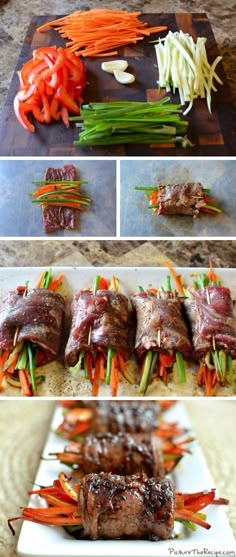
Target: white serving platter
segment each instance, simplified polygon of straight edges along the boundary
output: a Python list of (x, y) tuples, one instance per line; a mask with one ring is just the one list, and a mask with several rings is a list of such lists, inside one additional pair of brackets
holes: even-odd
[[(73, 295), (78, 290), (91, 284), (96, 274), (110, 278), (114, 274), (119, 280), (119, 289), (128, 296), (137, 291), (139, 285), (145, 287), (158, 287), (165, 282), (166, 276), (169, 274), (167, 268), (153, 267), (69, 267), (52, 267), (54, 272), (55, 276), (63, 272), (65, 278), (58, 292), (65, 296), (68, 316)], [(37, 390), (37, 396), (74, 397), (91, 397), (91, 386), (88, 380), (84, 380), (84, 375), (73, 376), (69, 373), (62, 359), (42, 367), (40, 373), (44, 374), (46, 378), (45, 382), (41, 384)], [(145, 395), (150, 397), (163, 396), (171, 397), (188, 396), (202, 396), (203, 392), (196, 382), (197, 365), (191, 362), (186, 364), (187, 374), (187, 383), (178, 383), (176, 368), (171, 375), (167, 386), (160, 380), (152, 382)], [(37, 281), (42, 271), (42, 267), (24, 267), (22, 268), (0, 268), (0, 300), (10, 290), (16, 288), (19, 284), (23, 284), (29, 279), (29, 287), (33, 287)], [(233, 298), (236, 298), (236, 269), (221, 269), (216, 269), (217, 275), (224, 285), (231, 288)], [(121, 378), (118, 391), (118, 397), (133, 397), (138, 396), (138, 385), (131, 385), (125, 379)], [(177, 273), (182, 275), (188, 284), (192, 283), (192, 275), (208, 271), (206, 268), (180, 268), (175, 268)], [(218, 387), (215, 393), (219, 396), (234, 396), (231, 387)], [(13, 387), (8, 387), (0, 392), (0, 396), (19, 396), (19, 390)], [(102, 384), (99, 390), (99, 396), (110, 396), (110, 391), (108, 385)], [(65, 342), (68, 332), (68, 317), (67, 318), (67, 334), (65, 331)], [(172, 279), (172, 287), (174, 283)]]
[[(28, 522), (24, 522), (21, 530), (17, 548), (18, 554), (23, 557), (109, 557), (163, 557), (171, 555), (184, 555), (198, 555), (211, 555), (220, 555), (222, 551), (236, 551), (236, 542), (223, 507), (217, 506), (207, 506), (207, 520), (212, 525), (209, 531), (199, 528), (195, 531), (185, 530), (177, 522), (175, 531), (181, 534), (181, 538), (163, 541), (153, 542), (146, 540), (100, 540), (96, 541), (72, 539), (62, 528), (52, 527)], [(196, 440), (191, 449), (192, 454), (184, 457), (176, 468), (172, 476), (173, 481), (179, 491), (192, 492), (215, 487), (202, 452)], [(35, 481), (37, 485), (50, 485), (62, 469), (70, 476), (70, 468), (61, 464), (57, 461), (49, 461), (41, 460)], [(63, 439), (55, 435), (54, 430), (62, 420), (62, 409), (58, 407), (55, 412), (42, 456), (47, 457), (50, 452), (62, 451), (67, 442)], [(176, 421), (184, 427), (192, 429), (183, 402), (178, 402), (165, 413), (165, 421)], [(29, 506), (40, 506), (40, 501), (37, 495), (30, 497)], [(192, 550), (196, 553), (186, 553)], [(225, 496), (221, 492), (218, 496)]]

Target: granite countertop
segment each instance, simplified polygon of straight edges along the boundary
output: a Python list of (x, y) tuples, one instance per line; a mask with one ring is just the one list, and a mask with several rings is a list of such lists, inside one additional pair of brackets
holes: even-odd
[(0, 240), (0, 267), (41, 266), (115, 266), (119, 267), (132, 266), (157, 267), (164, 266), (164, 261), (167, 257), (173, 265), (187, 267), (208, 266), (210, 258), (215, 267), (236, 267), (236, 242), (231, 240), (225, 241), (198, 241), (192, 240), (186, 241), (168, 240), (158, 241), (118, 240), (114, 241), (108, 240), (73, 240), (69, 241), (60, 239), (60, 241), (56, 240), (36, 240), (32, 241), (22, 240)]
[[(21, 526), (20, 521), (13, 523), (17, 534), (14, 538), (7, 526), (7, 518), (19, 515), (19, 508), (28, 502), (27, 492), (35, 477), (55, 405), (53, 401), (26, 400), (22, 401), (0, 401), (0, 425), (1, 449), (4, 456), (1, 462), (0, 479), (1, 486), (0, 497), (0, 556), (5, 557), (16, 557), (16, 547)], [(236, 401), (226, 401), (193, 400), (185, 403), (193, 429), (201, 447), (213, 479), (212, 487), (216, 487), (220, 496), (229, 497), (230, 503), (226, 510), (232, 529), (236, 535), (236, 495), (233, 483), (236, 471), (235, 451), (231, 450), (235, 443)], [(179, 539), (179, 549), (183, 548)], [(217, 550), (217, 546), (213, 549)]]
[[(108, 2), (101, 0), (93, 0), (92, 2), (84, 0), (70, 0), (69, 5), (67, 0), (32, 0), (30, 3), (26, 0), (0, 0), (0, 31), (1, 62), (0, 103), (0, 109), (3, 106), (13, 73), (31, 17), (35, 15), (62, 14), (80, 9), (87, 10), (98, 7), (108, 7)], [(235, 38), (236, 16), (235, 7), (231, 0), (225, 0), (223, 4), (220, 0), (199, 0), (197, 4), (194, 0), (177, 0), (173, 4), (172, 0), (150, 0), (124, 0), (114, 1), (109, 2), (109, 8), (120, 9), (139, 10), (145, 13), (168, 12), (206, 12), (210, 21), (223, 61), (227, 77), (230, 84), (234, 99), (236, 99), (236, 89)]]

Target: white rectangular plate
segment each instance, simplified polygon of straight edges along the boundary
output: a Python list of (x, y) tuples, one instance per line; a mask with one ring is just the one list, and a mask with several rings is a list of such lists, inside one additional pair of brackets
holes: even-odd
[[(236, 543), (234, 537), (223, 508), (219, 506), (210, 506), (206, 509), (208, 522), (212, 525), (209, 531), (199, 528), (195, 532), (183, 529), (181, 539), (153, 542), (146, 540), (101, 540), (97, 541), (83, 540), (76, 540), (65, 533), (64, 529), (24, 522), (20, 534), (17, 550), (19, 555), (26, 557), (111, 557), (152, 557), (174, 555), (174, 551), (189, 551), (195, 549), (195, 555), (200, 551), (206, 550), (215, 552), (222, 550), (236, 550)], [(181, 461), (172, 477), (174, 483), (179, 491), (191, 492), (213, 488), (214, 484), (201, 450), (196, 442), (193, 447), (191, 455), (186, 455)], [(63, 466), (58, 461), (46, 461), (42, 460), (35, 480), (35, 484), (47, 486), (51, 484), (61, 470), (70, 475), (70, 468)], [(57, 408), (55, 412), (51, 427), (44, 449), (43, 456), (48, 457), (49, 452), (55, 452), (63, 450), (67, 442), (53, 433), (56, 427), (62, 420), (62, 408)], [(183, 403), (179, 402), (165, 413), (165, 419), (169, 421), (176, 421), (184, 427), (192, 428)], [(39, 500), (38, 496), (31, 496), (29, 506), (39, 506)], [(178, 523), (176, 523), (178, 532)]]
[[(52, 269), (56, 275), (63, 272), (65, 277), (63, 284), (59, 291), (66, 299), (68, 314), (73, 295), (77, 290), (92, 284), (95, 275), (102, 275), (109, 279), (113, 274), (118, 277), (120, 290), (128, 296), (137, 291), (139, 285), (145, 287), (158, 287), (164, 283), (169, 271), (165, 268), (153, 267), (132, 268), (122, 267), (117, 268), (105, 267), (56, 267)], [(72, 396), (83, 397), (91, 396), (91, 384), (81, 375), (74, 378), (65, 368), (62, 361), (57, 361), (42, 367), (41, 372), (45, 374), (46, 380), (37, 390), (37, 396), (55, 396), (68, 398)], [(187, 374), (187, 382), (180, 384), (175, 370), (166, 387), (162, 381), (155, 381), (149, 386), (146, 395), (151, 397), (162, 396), (172, 397), (179, 396), (202, 396), (203, 392), (196, 382), (196, 376), (197, 366), (192, 363), (186, 364)], [(13, 289), (29, 280), (29, 286), (33, 287), (41, 274), (42, 268), (4, 268), (0, 269), (0, 299), (8, 290)], [(230, 287), (234, 298), (236, 298), (236, 269), (216, 269), (217, 276), (221, 279), (224, 285)], [(121, 378), (118, 391), (118, 397), (132, 397), (138, 395), (138, 385), (130, 385), (125, 379)], [(175, 268), (176, 272), (184, 277), (189, 285), (192, 281), (191, 274), (208, 271), (203, 268)], [(0, 392), (0, 396), (19, 396), (19, 390), (13, 387), (8, 387)], [(231, 387), (217, 387), (215, 394), (223, 396), (233, 396)], [(104, 384), (100, 386), (99, 396), (110, 396), (109, 387)]]

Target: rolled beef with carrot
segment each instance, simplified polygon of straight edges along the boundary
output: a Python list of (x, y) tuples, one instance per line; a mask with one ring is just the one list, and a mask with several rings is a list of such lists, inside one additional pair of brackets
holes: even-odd
[(58, 356), (61, 345), (64, 321), (65, 303), (64, 298), (58, 293), (42, 288), (36, 288), (28, 291), (26, 296), (16, 290), (9, 292), (5, 297), (2, 302), (0, 313), (0, 349), (11, 352), (15, 346), (27, 341), (39, 347), (41, 354), (41, 363), (46, 363), (52, 361)]

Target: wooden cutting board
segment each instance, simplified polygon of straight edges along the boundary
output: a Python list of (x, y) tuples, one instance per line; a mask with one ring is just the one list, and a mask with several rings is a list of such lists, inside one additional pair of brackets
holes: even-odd
[[(68, 130), (62, 123), (57, 122), (48, 126), (37, 124), (37, 131), (33, 134), (25, 131), (16, 119), (13, 109), (13, 100), (18, 87), (18, 77), (15, 72), (12, 80), (0, 124), (0, 155), (15, 156), (128, 156), (223, 156), (236, 154), (236, 114), (227, 82), (222, 63), (217, 66), (217, 72), (224, 83), (213, 96), (213, 114), (209, 114), (204, 100), (196, 100), (193, 109), (186, 118), (189, 122), (188, 136), (194, 144), (193, 148), (184, 149), (180, 147), (170, 146), (155, 148), (139, 145), (84, 148), (73, 147), (73, 140), (78, 138), (78, 131), (73, 124)], [(156, 64), (155, 50), (150, 41), (158, 37), (154, 34), (149, 38), (145, 39), (137, 44), (119, 49), (119, 58), (126, 58), (129, 62), (129, 71), (135, 74), (136, 80), (131, 86), (122, 86), (110, 75), (101, 70), (102, 58), (94, 59), (85, 58), (85, 62), (87, 69), (87, 84), (84, 94), (84, 102), (98, 101), (129, 100), (138, 101), (157, 100), (158, 95), (156, 82), (158, 78), (158, 72), (154, 64)], [(189, 14), (147, 14), (141, 18), (151, 25), (166, 25), (171, 31), (182, 30), (191, 34), (195, 40), (199, 36), (207, 37), (207, 48), (208, 58), (210, 62), (219, 54), (211, 26), (206, 15), (201, 13)], [(53, 16), (35, 16), (32, 20), (25, 38), (16, 69), (20, 69), (23, 64), (30, 58), (34, 49), (44, 45), (51, 45), (64, 46), (65, 42), (54, 29), (39, 34), (36, 29), (45, 22), (56, 18)], [(179, 99), (178, 95), (171, 95), (171, 100), (178, 103)]]

